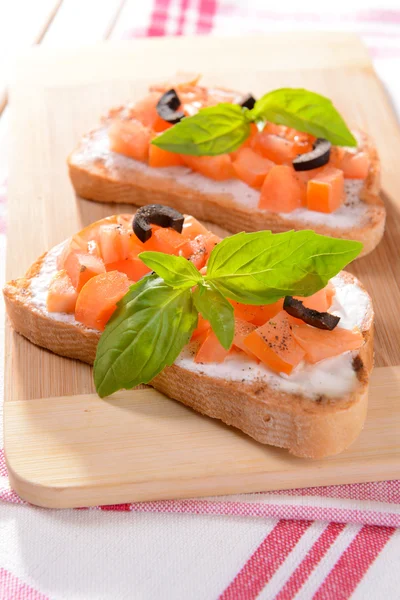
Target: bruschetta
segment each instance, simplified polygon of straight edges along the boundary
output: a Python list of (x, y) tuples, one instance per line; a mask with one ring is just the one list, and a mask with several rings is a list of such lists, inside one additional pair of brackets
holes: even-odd
[[(288, 449), (292, 454), (302, 457), (323, 457), (341, 452), (351, 444), (361, 431), (366, 416), (369, 378), (373, 364), (373, 309), (369, 294), (352, 274), (342, 271), (315, 293), (307, 297), (285, 297), (264, 305), (247, 304), (234, 299), (228, 300), (233, 307), (234, 335), (230, 348), (222, 346), (209, 322), (199, 314), (189, 334), (188, 342), (173, 362), (158, 373), (150, 383), (158, 390), (200, 412), (241, 430), (259, 442)], [(102, 332), (115, 321), (117, 304), (127, 293), (135, 281), (144, 282), (156, 277), (139, 256), (148, 251), (186, 257), (202, 274), (210, 266), (209, 258), (221, 241), (193, 217), (185, 215), (179, 229), (153, 224), (143, 239), (132, 224), (133, 215), (116, 215), (96, 222), (44, 254), (33, 264), (25, 276), (7, 283), (4, 290), (7, 313), (14, 329), (32, 342), (60, 355), (93, 364)]]
[[(385, 220), (385, 208), (380, 196), (380, 165), (375, 145), (365, 133), (353, 131), (356, 147), (331, 146), (326, 149), (314, 135), (268, 121), (252, 123), (247, 138), (235, 151), (211, 156), (197, 156), (168, 151), (156, 145), (158, 138), (178, 125), (179, 116), (186, 119), (205, 107), (247, 104), (242, 94), (227, 90), (203, 87), (193, 78), (187, 82), (175, 82), (151, 87), (148, 96), (138, 102), (112, 109), (97, 128), (85, 135), (68, 159), (69, 174), (77, 196), (96, 201), (134, 204), (140, 206), (157, 202), (222, 226), (232, 232), (270, 230), (277, 232), (290, 230), (311, 229), (324, 235), (363, 241), (363, 256), (375, 248), (383, 235)], [(171, 117), (160, 109), (160, 103), (171, 91), (176, 94), (177, 104)], [(168, 90), (172, 84), (176, 89)]]

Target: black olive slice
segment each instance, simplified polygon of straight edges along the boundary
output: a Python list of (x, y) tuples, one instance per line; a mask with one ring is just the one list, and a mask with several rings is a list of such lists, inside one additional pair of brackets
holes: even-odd
[(336, 327), (340, 320), (340, 317), (335, 316), (327, 312), (320, 312), (316, 310), (305, 307), (302, 301), (296, 299), (291, 296), (286, 296), (284, 300), (283, 309), (292, 316), (302, 320), (307, 324), (317, 328), (331, 331)]
[(256, 102), (256, 99), (250, 94), (245, 95), (239, 104), (241, 107), (246, 108), (250, 110), (253, 109)]
[(293, 166), (296, 171), (305, 171), (321, 167), (328, 163), (330, 158), (331, 143), (329, 141), (322, 138), (318, 138), (313, 145), (313, 150), (307, 153), (302, 154), (296, 157), (292, 162)]
[(169, 123), (174, 124), (178, 123), (185, 115), (183, 112), (177, 109), (182, 105), (179, 97), (174, 89), (170, 89), (162, 95), (157, 104), (156, 109), (159, 116), (164, 120)]
[(180, 212), (170, 207), (157, 204), (153, 204), (139, 208), (136, 213), (133, 220), (132, 227), (135, 234), (143, 243), (150, 239), (152, 234), (151, 223), (165, 228), (171, 227), (179, 233), (182, 232), (184, 217)]

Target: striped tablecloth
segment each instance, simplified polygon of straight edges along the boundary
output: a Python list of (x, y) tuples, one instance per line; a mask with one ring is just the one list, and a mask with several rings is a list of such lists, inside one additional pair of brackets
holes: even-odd
[[(313, 598), (322, 600), (400, 598), (400, 481), (338, 486), (197, 500), (139, 503), (82, 510), (52, 511), (27, 506), (9, 489), (3, 451), (0, 452), (0, 599), (42, 600), (47, 599), (111, 599), (127, 598), (150, 600), (201, 600), (219, 598), (230, 600)], [(397, 1), (379, 8), (360, 1), (349, 3), (347, 11), (340, 2), (327, 7), (320, 2), (296, 3), (286, 1), (284, 10), (263, 1), (161, 0), (142, 2), (128, 0), (124, 4), (111, 34), (112, 38), (199, 34), (233, 34), (293, 30), (342, 30), (358, 32), (368, 45), (376, 67), (398, 110), (400, 106), (400, 7)], [(4, 282), (4, 262), (6, 227), (6, 197), (4, 186), (0, 193), (0, 283)], [(4, 323), (0, 320), (0, 339)], [(0, 395), (3, 382), (0, 376)]]

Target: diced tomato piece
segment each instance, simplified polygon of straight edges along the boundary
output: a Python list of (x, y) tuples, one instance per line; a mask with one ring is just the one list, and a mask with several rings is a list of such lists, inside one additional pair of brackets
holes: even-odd
[(358, 331), (351, 331), (337, 327), (331, 331), (319, 329), (304, 324), (293, 326), (293, 335), (298, 344), (302, 347), (306, 355), (305, 357), (307, 361), (313, 364), (327, 358), (338, 355), (350, 350), (355, 350), (361, 347), (363, 343), (363, 335)]
[(102, 260), (98, 257), (93, 255), (87, 254), (70, 253), (64, 263), (64, 267), (75, 289), (79, 292), (87, 281), (93, 277), (101, 273), (104, 273), (106, 269)]
[(115, 225), (101, 225), (99, 229), (99, 244), (102, 258), (105, 264), (107, 264), (126, 259), (129, 253), (130, 239), (130, 232), (122, 226), (117, 224)]
[(198, 172), (209, 178), (220, 181), (230, 179), (235, 177), (235, 173), (232, 164), (231, 157), (227, 154), (221, 154), (223, 155), (211, 156), (197, 156), (181, 155), (184, 163), (194, 171)]
[(245, 147), (240, 150), (233, 162), (233, 167), (237, 177), (252, 187), (260, 188), (262, 185), (268, 172), (274, 167), (274, 163), (267, 158), (262, 157), (250, 148)]
[(92, 278), (84, 285), (78, 297), (76, 305), (75, 316), (76, 320), (91, 328), (103, 331), (107, 323), (116, 309), (116, 304), (128, 291), (132, 283), (125, 274), (116, 271), (112, 271), (107, 273), (103, 273)]
[(280, 312), (283, 308), (283, 299), (282, 299), (272, 304), (266, 305), (247, 305), (234, 301), (230, 301), (234, 308), (235, 317), (246, 321), (258, 326), (265, 324), (270, 319)]
[(281, 165), (286, 163), (290, 163), (296, 157), (297, 153), (293, 142), (277, 135), (272, 135), (264, 130), (258, 133), (253, 139), (252, 146), (255, 151), (276, 164)]
[(271, 122), (267, 122), (262, 130), (263, 133), (277, 136), (286, 137), (286, 135), (288, 128), (285, 126), (276, 124)]
[(325, 213), (330, 213), (338, 209), (344, 201), (344, 182), (343, 171), (327, 165), (318, 176), (308, 182), (307, 187), (307, 209)]
[(185, 251), (184, 256), (189, 259), (198, 270), (200, 270), (205, 267), (207, 260), (207, 252), (206, 247), (203, 240), (203, 236), (199, 236), (194, 240), (188, 242), (187, 246), (185, 246)]
[(202, 234), (206, 235), (210, 233), (197, 219), (190, 215), (186, 215), (185, 217), (182, 231), (182, 235), (186, 238), (193, 239), (197, 237), (198, 235)]
[(204, 236), (204, 241), (206, 249), (207, 257), (209, 256), (216, 245), (220, 242), (221, 242), (221, 238), (215, 234), (210, 232), (209, 234)]
[(157, 114), (157, 118), (155, 121), (153, 125), (152, 130), (157, 133), (160, 133), (172, 127), (173, 125), (163, 119), (158, 115)]
[(143, 244), (143, 251), (156, 251), (171, 254), (178, 255), (180, 251), (188, 242), (180, 233), (171, 228), (152, 227), (152, 235), (150, 239)]
[(148, 128), (154, 129), (154, 125), (158, 120), (160, 118), (156, 110), (156, 106), (161, 96), (160, 92), (150, 92), (149, 94), (134, 104), (130, 111), (130, 115), (137, 120), (143, 125)]
[(116, 120), (111, 123), (108, 132), (110, 143), (110, 149), (114, 152), (119, 153), (139, 161), (146, 162), (149, 154), (149, 147), (151, 139), (151, 131), (137, 120), (126, 121)]
[(365, 152), (354, 153), (346, 152), (344, 155), (339, 168), (343, 170), (344, 178), (365, 179), (368, 175), (370, 166), (370, 162), (369, 158)]
[(307, 184), (310, 180), (315, 178), (319, 176), (323, 171), (325, 167), (319, 167), (321, 168), (312, 169), (307, 171), (303, 171), (295, 172), (295, 176), (298, 181)]
[(189, 240), (187, 244), (180, 249), (180, 254), (191, 260), (191, 261), (199, 270), (204, 267), (215, 245), (221, 241), (219, 237), (209, 231), (206, 235), (200, 234), (193, 240)]
[(304, 306), (307, 308), (311, 308), (320, 312), (325, 312), (329, 309), (328, 300), (325, 287), (311, 296), (307, 296), (307, 298), (297, 298), (302, 301)]
[(145, 247), (143, 243), (138, 239), (136, 235), (132, 232), (130, 235), (128, 245), (128, 251), (127, 258), (131, 259), (136, 258), (139, 254), (145, 250)]
[(259, 359), (245, 346), (244, 341), (245, 338), (256, 329), (256, 326), (244, 320), (235, 317), (235, 333), (234, 338), (233, 345), (247, 354), (250, 358), (254, 360), (258, 363)]
[(333, 287), (330, 281), (327, 286), (314, 294), (308, 297), (303, 298), (301, 297), (295, 297), (302, 301), (305, 307), (316, 310), (322, 312), (326, 312), (330, 307), (332, 303), (332, 298), (335, 292)]
[(295, 138), (293, 142), (294, 146), (293, 147), (293, 151), (294, 151), (296, 155), (298, 155), (310, 152), (313, 150), (313, 144), (308, 141), (302, 141)]
[(204, 241), (205, 236), (199, 235), (195, 239), (188, 242), (183, 249), (183, 255), (191, 261), (198, 270), (201, 270), (206, 264), (208, 256), (207, 251), (206, 245)]
[(198, 338), (206, 333), (210, 328), (211, 327), (209, 321), (203, 318), (201, 314), (199, 312), (198, 319), (198, 324), (192, 335), (191, 340), (197, 339)]
[(236, 158), (237, 158), (240, 152), (245, 148), (251, 148), (252, 146), (253, 140), (256, 135), (257, 135), (258, 131), (257, 125), (255, 123), (251, 123), (250, 126), (250, 134), (249, 136), (238, 149), (230, 153), (230, 156), (233, 162)]
[(345, 148), (338, 146), (332, 146), (330, 152), (330, 156), (329, 165), (339, 169), (341, 168), (341, 164), (344, 156), (346, 152)]
[(61, 312), (70, 314), (74, 314), (76, 302), (78, 297), (78, 293), (73, 286), (71, 281), (66, 271), (64, 270), (59, 270), (50, 282), (47, 300), (47, 310), (50, 312)]
[(99, 230), (101, 225), (110, 225), (118, 223), (118, 215), (112, 215), (114, 216), (107, 217), (95, 222), (90, 224), (79, 232), (78, 236), (87, 242), (92, 241), (98, 242)]
[(156, 251), (171, 254), (178, 254), (181, 247), (185, 247), (188, 240), (181, 234), (171, 228), (163, 228), (157, 225), (153, 224), (151, 226), (152, 235), (146, 242), (142, 243), (132, 231), (129, 235), (128, 250), (127, 258), (136, 258), (141, 252), (148, 251)]
[(114, 262), (106, 265), (106, 271), (118, 271), (122, 273), (125, 273), (132, 282), (136, 282), (152, 270), (146, 266), (139, 258), (134, 258), (130, 259), (127, 259)]
[(225, 350), (218, 340), (214, 332), (210, 328), (210, 330), (205, 339), (201, 344), (198, 350), (194, 359), (195, 363), (201, 363), (205, 364), (212, 363), (222, 363), (225, 359), (228, 354), (229, 354), (229, 350)]
[(305, 153), (312, 151), (313, 147), (313, 143), (315, 142), (316, 138), (313, 136), (304, 132), (300, 132), (296, 130), (291, 128), (287, 128), (284, 137), (288, 140), (293, 141), (293, 152), (297, 155)]
[(304, 356), (305, 352), (297, 343), (293, 337), (287, 313), (283, 310), (262, 326), (255, 330), (246, 337), (243, 344), (272, 370), (279, 373), (282, 372), (288, 374), (300, 363)]
[(335, 288), (334, 287), (331, 282), (328, 282), (328, 284), (325, 289), (326, 291), (327, 300), (328, 304), (328, 308), (330, 308), (332, 304), (334, 296), (335, 296), (336, 292)]
[(295, 129), (289, 127), (285, 127), (285, 132), (281, 134), (285, 138), (294, 142), (297, 144), (308, 144), (311, 148), (317, 137), (312, 135), (305, 132), (301, 132)]
[(185, 165), (180, 155), (176, 153), (170, 152), (162, 149), (150, 143), (149, 152), (149, 164), (151, 167), (160, 168), (175, 166), (180, 166)]
[(89, 240), (87, 243), (87, 250), (88, 254), (94, 255), (101, 258), (101, 254), (100, 249), (98, 243), (94, 240)]
[(344, 176), (346, 178), (364, 179), (368, 176), (370, 165), (370, 161), (368, 156), (364, 151), (350, 150), (340, 147), (332, 147), (330, 157), (330, 165), (338, 169), (343, 170)]
[(60, 254), (57, 259), (57, 269), (63, 269), (66, 260), (68, 256), (72, 253), (85, 253), (87, 250), (87, 243), (78, 233), (68, 240), (67, 240)]
[(205, 91), (207, 96), (206, 101), (208, 106), (213, 106), (222, 103), (236, 103), (240, 101), (243, 97), (242, 95), (234, 91), (221, 88), (212, 87), (214, 88), (203, 88)]
[[(320, 312), (326, 312), (330, 307), (332, 303), (332, 299), (335, 291), (330, 281), (327, 286), (314, 294), (308, 297), (294, 297), (303, 302), (303, 305), (307, 308), (319, 311)], [(289, 321), (293, 324), (305, 324), (302, 320), (295, 317), (289, 315)]]
[(260, 198), (258, 205), (260, 209), (269, 210), (273, 212), (289, 213), (298, 208), (304, 206), (306, 197), (306, 186), (296, 176), (293, 168), (285, 165), (279, 165), (273, 167), (267, 175), (262, 186)]

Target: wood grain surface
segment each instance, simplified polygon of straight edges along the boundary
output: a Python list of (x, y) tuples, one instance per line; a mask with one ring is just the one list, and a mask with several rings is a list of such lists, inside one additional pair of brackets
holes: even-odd
[[(11, 91), (11, 145), (9, 193), (7, 276), (19, 277), (39, 254), (94, 220), (121, 210), (118, 205), (103, 205), (75, 198), (67, 173), (66, 158), (83, 133), (92, 127), (109, 107), (142, 96), (150, 82), (181, 70), (195, 70), (206, 74), (205, 81), (238, 88), (258, 95), (280, 86), (303, 86), (330, 96), (350, 124), (372, 134), (381, 153), (384, 196), (388, 211), (388, 222), (384, 240), (372, 254), (351, 266), (372, 295), (376, 312), (376, 365), (396, 368), (376, 369), (372, 384), (371, 407), (367, 428), (353, 449), (341, 456), (332, 471), (321, 468), (325, 463), (289, 458), (284, 452), (259, 445), (219, 423), (204, 418), (152, 392), (139, 397), (132, 391), (105, 402), (88, 395), (94, 390), (89, 366), (55, 356), (30, 344), (7, 327), (5, 404), (6, 452), (14, 483), (21, 494), (40, 504), (57, 502), (49, 489), (67, 489), (59, 506), (160, 497), (176, 497), (180, 488), (175, 481), (168, 489), (168, 478), (155, 490), (134, 479), (137, 439), (146, 453), (146, 438), (137, 435), (137, 412), (139, 406), (156, 406), (165, 411), (171, 427), (186, 439), (185, 458), (187, 481), (180, 496), (264, 489), (268, 479), (270, 488), (383, 479), (395, 475), (393, 463), (398, 459), (398, 445), (391, 441), (400, 438), (399, 397), (395, 392), (400, 376), (400, 328), (398, 314), (400, 303), (400, 175), (398, 164), (400, 133), (390, 103), (372, 68), (364, 46), (352, 35), (323, 33), (244, 38), (191, 38), (159, 39), (107, 44), (67, 51), (36, 48), (19, 61)], [(50, 431), (56, 421), (74, 423), (88, 403), (96, 407), (90, 418), (104, 422), (103, 439), (107, 434), (107, 420), (125, 432), (124, 459), (129, 466), (127, 478), (120, 490), (106, 468), (102, 474), (91, 467), (93, 460), (81, 455), (74, 426), (53, 430), (54, 455), (50, 459), (38, 448), (36, 431)], [(200, 457), (184, 429), (197, 430), (208, 450), (215, 453), (223, 443), (229, 456), (229, 442), (243, 444), (243, 465), (248, 452), (250, 465), (253, 450), (264, 458), (239, 476), (225, 460), (226, 471), (214, 476), (210, 465), (211, 486), (204, 475), (202, 489), (190, 452), (206, 465), (207, 453)], [(149, 410), (160, 448), (171, 441), (156, 410)], [(93, 443), (93, 452), (100, 465), (113, 460), (110, 445)], [(361, 454), (376, 457), (375, 468), (360, 467)], [(130, 431), (121, 415), (120, 402), (132, 418)], [(291, 477), (284, 477), (286, 461), (295, 466)], [(40, 458), (41, 471), (35, 471), (30, 456)], [(75, 488), (73, 473), (78, 463), (82, 466)], [(109, 492), (100, 498), (98, 483)], [(29, 490), (31, 472), (36, 490)], [(35, 491), (42, 485), (42, 502)], [(196, 481), (191, 489), (189, 469)], [(170, 473), (179, 461), (175, 454)], [(164, 460), (160, 465), (160, 473), (166, 473)], [(52, 454), (51, 445), (45, 444), (46, 452)], [(86, 490), (80, 502), (79, 491)], [(266, 473), (275, 472), (269, 481)]]
[(58, 508), (135, 501), (212, 495), (368, 481), (372, 479), (390, 479), (398, 471), (400, 460), (399, 432), (400, 428), (400, 403), (396, 400), (400, 383), (400, 374), (397, 368), (388, 367), (375, 370), (372, 389), (370, 414), (365, 430), (349, 450), (337, 456), (321, 460), (306, 460), (292, 456), (285, 451), (260, 444), (239, 431), (199, 414), (151, 389), (119, 392), (105, 401), (94, 394), (22, 401), (7, 401), (6, 449), (11, 485), (22, 497), (34, 504)]

